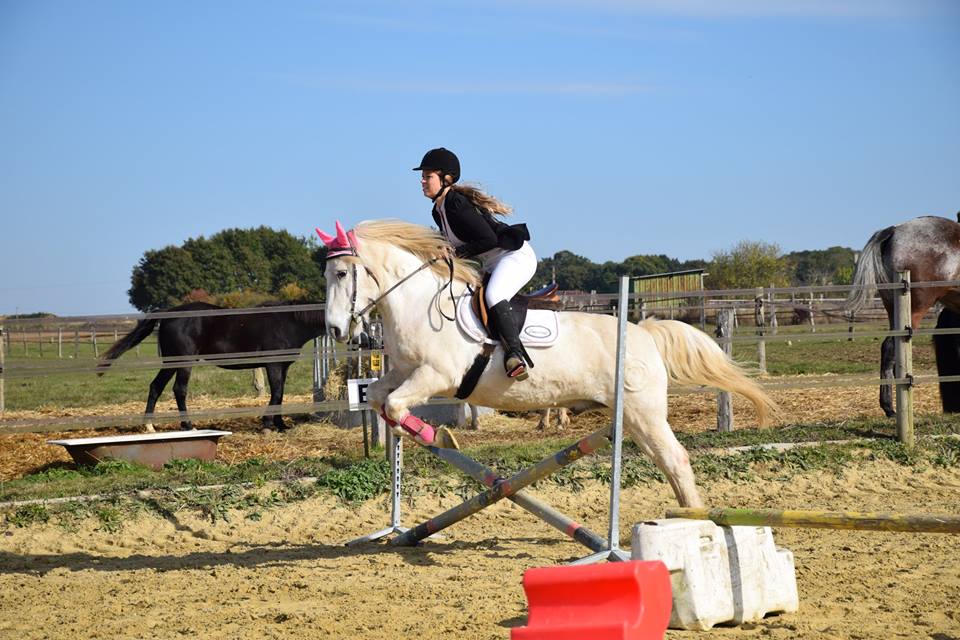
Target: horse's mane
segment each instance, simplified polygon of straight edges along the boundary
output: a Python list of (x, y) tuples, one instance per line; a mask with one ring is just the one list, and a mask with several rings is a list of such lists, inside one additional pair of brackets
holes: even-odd
[[(393, 219), (367, 221), (357, 224), (354, 230), (359, 240), (378, 241), (408, 251), (424, 261), (428, 261), (446, 251), (453, 255), (453, 249), (447, 240), (437, 232), (424, 226)], [(475, 286), (479, 284), (479, 276), (476, 268), (470, 261), (453, 257), (454, 278), (467, 284)], [(449, 277), (449, 267), (445, 261), (440, 260), (431, 265), (431, 270), (443, 279)]]

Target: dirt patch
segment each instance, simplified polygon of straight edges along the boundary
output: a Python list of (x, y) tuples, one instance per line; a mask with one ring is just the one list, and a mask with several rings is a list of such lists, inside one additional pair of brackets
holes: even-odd
[[(87, 522), (71, 533), (52, 526), (0, 530), (0, 638), (98, 638), (263, 637), (507, 639), (510, 628), (524, 624), (527, 607), (520, 580), (525, 569), (558, 564), (586, 554), (585, 550), (506, 501), (445, 531), (443, 537), (416, 548), (395, 548), (375, 543), (347, 548), (342, 542), (384, 527), (389, 517), (385, 498), (350, 507), (324, 496), (266, 513), (260, 523), (235, 518), (215, 525), (188, 514), (162, 519), (145, 515), (114, 536)], [(799, 613), (772, 616), (757, 624), (712, 630), (712, 638), (947, 638), (960, 636), (960, 575), (957, 571), (958, 538), (952, 536), (792, 529), (776, 529), (776, 542), (795, 553), (801, 606)], [(850, 510), (960, 512), (960, 470), (918, 471), (878, 461), (852, 467), (841, 477), (819, 472), (782, 482), (772, 478), (744, 484), (724, 481), (704, 484), (705, 499), (715, 505)], [(576, 495), (548, 483), (535, 494), (596, 530), (605, 531), (607, 487), (592, 483)], [(656, 484), (624, 491), (621, 539), (629, 544), (631, 523), (657, 517), (675, 501), (667, 486)], [(412, 525), (458, 500), (421, 497), (404, 506), (403, 523)], [(670, 631), (668, 638), (698, 638), (702, 633)]]

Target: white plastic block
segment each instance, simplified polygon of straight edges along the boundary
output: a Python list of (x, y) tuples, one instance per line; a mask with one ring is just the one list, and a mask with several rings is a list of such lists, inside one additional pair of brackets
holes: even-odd
[(673, 601), (669, 628), (706, 630), (721, 622), (730, 621), (735, 615), (726, 543), (722, 531), (713, 522), (706, 520), (665, 519), (638, 524), (632, 530), (632, 560), (662, 560), (670, 572)]
[(726, 539), (731, 575), (735, 613), (733, 621), (737, 624), (747, 621), (760, 621), (766, 614), (778, 612), (794, 612), (798, 610), (798, 595), (793, 554), (788, 550), (776, 548), (770, 527), (734, 526), (722, 528)]
[(705, 630), (719, 624), (735, 624), (759, 620), (769, 613), (798, 611), (798, 599), (793, 556), (790, 551), (776, 548), (770, 527), (721, 527), (707, 520), (664, 519), (634, 525), (632, 539), (632, 560), (662, 560), (670, 572), (674, 599), (669, 628)]

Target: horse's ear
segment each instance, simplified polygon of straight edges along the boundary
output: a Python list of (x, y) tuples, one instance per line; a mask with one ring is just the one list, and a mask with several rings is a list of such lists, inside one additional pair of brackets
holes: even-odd
[(337, 236), (337, 240), (340, 246), (347, 247), (351, 246), (346, 232), (338, 219), (335, 224)]
[(325, 245), (330, 246), (332, 242), (335, 238), (331, 235), (327, 234), (318, 228), (314, 228), (316, 232)]

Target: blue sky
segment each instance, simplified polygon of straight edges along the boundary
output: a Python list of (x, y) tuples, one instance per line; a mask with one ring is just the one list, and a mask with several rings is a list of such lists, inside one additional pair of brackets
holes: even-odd
[(951, 1), (561, 0), (382, 2), (168, 2), (0, 0), (0, 314), (45, 310), (65, 315), (129, 312), (126, 292), (132, 268), (145, 251), (228, 228), (267, 225), (307, 236), (313, 228), (388, 216), (430, 224), (429, 208), (412, 169), (427, 149), (443, 145), (459, 153), (465, 180), (477, 182), (515, 207), (517, 221), (527, 222), (541, 258), (566, 248), (597, 262), (650, 253), (705, 259), (746, 239), (776, 243), (785, 251), (863, 245), (873, 230), (923, 214), (954, 216), (960, 204), (960, 3)]

